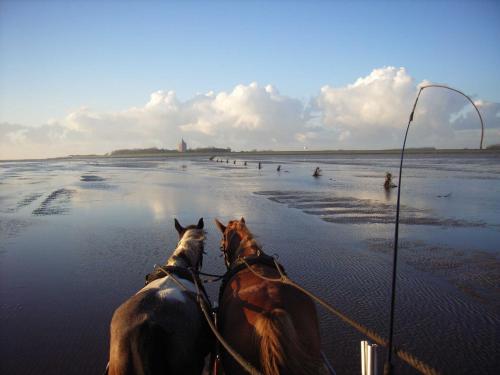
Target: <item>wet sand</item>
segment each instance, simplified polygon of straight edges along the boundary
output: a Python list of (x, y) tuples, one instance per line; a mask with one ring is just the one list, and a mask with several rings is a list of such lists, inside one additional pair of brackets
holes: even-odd
[[(173, 217), (186, 224), (205, 218), (207, 237), (204, 271), (218, 273), (225, 271), (218, 249), (220, 237), (211, 219), (228, 220), (244, 216), (266, 252), (278, 254), (291, 277), (324, 298), (354, 319), (386, 336), (396, 191), (386, 193), (382, 187), (385, 171), (397, 173), (398, 155), (272, 155), (250, 155), (234, 164), (211, 162), (205, 156), (180, 159), (144, 158), (0, 162), (0, 373), (5, 374), (74, 373), (102, 373), (107, 359), (109, 322), (114, 309), (143, 285), (144, 275), (166, 260), (176, 245)], [(500, 161), (497, 155), (477, 156), (412, 155), (407, 159), (402, 196), (400, 269), (396, 310), (395, 343), (446, 373), (496, 373), (500, 366), (498, 356), (500, 312), (500, 201)], [(339, 374), (359, 373), (359, 334), (319, 308), (324, 349)], [(310, 176), (316, 166), (320, 166), (324, 175), (316, 180)], [(411, 370), (398, 364), (398, 373), (413, 374)], [(217, 288), (214, 284), (209, 291), (215, 301)], [(276, 164), (282, 164), (282, 172), (276, 172)], [(256, 169), (260, 160), (264, 169)]]

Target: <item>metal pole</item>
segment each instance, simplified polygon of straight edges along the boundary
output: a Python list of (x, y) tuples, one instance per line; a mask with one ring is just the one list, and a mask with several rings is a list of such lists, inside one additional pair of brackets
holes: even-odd
[(410, 125), (414, 118), (415, 111), (420, 95), (424, 89), (434, 87), (447, 89), (458, 93), (464, 96), (474, 107), (479, 117), (481, 126), (481, 135), (479, 148), (483, 149), (484, 129), (484, 125), (482, 117), (477, 107), (471, 99), (462, 92), (444, 85), (431, 84), (429, 85), (421, 86), (413, 106), (406, 129), (401, 154), (398, 181), (398, 189), (396, 211), (396, 216), (394, 242), (393, 261), (392, 274), (391, 297), (389, 328), (389, 333), (387, 349), (387, 359), (384, 368), (384, 375), (391, 375), (393, 370), (392, 361), (393, 337), (395, 298), (396, 285), (397, 263), (399, 232), (400, 200), (401, 192), (402, 173), (405, 148)]

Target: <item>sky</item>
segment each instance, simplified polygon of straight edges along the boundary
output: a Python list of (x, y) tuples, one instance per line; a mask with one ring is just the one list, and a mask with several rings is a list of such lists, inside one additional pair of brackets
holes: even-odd
[[(0, 159), (38, 158), (78, 154), (105, 153), (115, 149), (151, 147), (174, 148), (182, 136), (190, 147), (219, 146), (240, 150), (263, 149), (375, 149), (400, 147), (408, 115), (419, 87), (426, 83), (442, 83), (461, 90), (472, 97), (485, 119), (485, 145), (500, 143), (500, 1), (272, 1), (211, 2), (109, 1), (0, 1)], [(479, 123), (466, 99), (445, 90), (427, 89), (418, 107), (413, 137), (408, 138), (412, 146), (431, 146), (448, 148), (477, 147)]]

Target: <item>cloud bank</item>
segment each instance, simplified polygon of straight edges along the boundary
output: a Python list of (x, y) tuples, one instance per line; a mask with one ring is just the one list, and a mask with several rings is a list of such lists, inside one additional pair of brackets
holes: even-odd
[[(182, 136), (192, 148), (209, 146), (230, 147), (235, 150), (266, 149), (345, 149), (400, 148), (404, 129), (419, 86), (430, 82), (416, 83), (404, 68), (385, 67), (380, 68), (344, 87), (323, 86), (315, 97), (306, 102), (282, 94), (272, 85), (262, 86), (256, 83), (238, 85), (228, 92), (199, 94), (186, 101), (180, 100), (174, 91), (159, 91), (152, 93), (147, 104), (117, 112), (97, 112), (85, 107), (68, 114), (65, 118), (51, 121), (36, 128), (16, 124), (0, 123), (0, 159), (37, 158), (76, 154), (105, 153), (115, 149), (152, 147), (173, 148)], [(477, 115), (465, 98), (448, 90), (427, 89), (421, 97), (409, 138), (409, 146), (431, 146), (447, 148), (477, 147), (479, 140), (479, 123)], [(500, 143), (500, 104), (473, 97), (482, 114), (486, 125), (486, 144)]]

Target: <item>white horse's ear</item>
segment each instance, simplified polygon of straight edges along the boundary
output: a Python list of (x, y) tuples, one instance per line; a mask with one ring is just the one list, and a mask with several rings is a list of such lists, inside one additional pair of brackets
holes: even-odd
[(241, 217), (241, 218), (240, 222), (244, 224), (245, 224), (245, 220), (244, 217)]
[(225, 226), (219, 221), (215, 218), (214, 221), (218, 229), (223, 233), (225, 232), (226, 228), (226, 226)]
[(204, 223), (203, 218), (200, 218), (197, 225), (197, 229), (203, 229), (204, 225)]
[(184, 230), (184, 229), (180, 224), (176, 218), (174, 218), (175, 228), (180, 235)]

